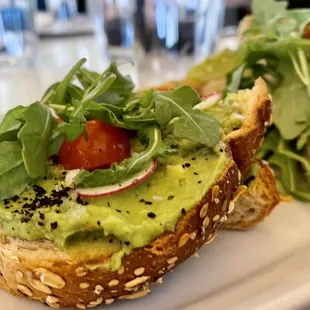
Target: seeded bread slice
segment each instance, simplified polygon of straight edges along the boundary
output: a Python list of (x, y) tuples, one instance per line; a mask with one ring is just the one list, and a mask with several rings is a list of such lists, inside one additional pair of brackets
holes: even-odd
[(87, 256), (87, 249), (77, 257), (70, 256), (56, 248), (53, 244), (47, 241), (37, 242), (31, 242), (9, 237), (0, 236), (0, 286), (14, 295), (26, 297), (44, 302), (53, 308), (68, 307), (83, 309), (102, 304), (109, 304), (118, 299), (134, 299), (150, 293), (150, 284), (158, 284), (162, 282), (162, 276), (173, 269), (179, 264), (192, 255), (204, 244), (208, 244), (215, 238), (217, 229), (226, 219), (234, 204), (229, 202), (237, 199), (241, 192), (237, 190), (240, 179), (240, 174), (232, 158), (220, 177), (216, 182), (205, 194), (204, 198), (195, 206), (179, 219), (175, 232), (168, 232), (161, 236), (145, 247), (136, 249), (123, 258), (122, 267), (115, 272), (99, 269), (89, 270), (86, 266), (103, 263), (109, 259), (109, 255)]
[(244, 182), (248, 187), (247, 191), (239, 198), (235, 205), (234, 211), (228, 216), (228, 220), (224, 222), (223, 228), (245, 230), (253, 227), (258, 223), (263, 221), (279, 203), (281, 200), (280, 195), (276, 187), (276, 180), (272, 170), (266, 162), (257, 159), (252, 165), (256, 165), (259, 169), (256, 175), (248, 174), (245, 179)]

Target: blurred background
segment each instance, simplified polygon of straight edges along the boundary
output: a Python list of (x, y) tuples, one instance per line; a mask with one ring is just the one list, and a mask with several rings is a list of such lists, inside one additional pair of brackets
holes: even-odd
[[(0, 114), (17, 104), (28, 104), (39, 99), (47, 87), (64, 76), (75, 62), (85, 56), (88, 60), (87, 65), (90, 69), (98, 71), (104, 70), (112, 59), (120, 63), (122, 71), (130, 73), (134, 81), (140, 88), (161, 83), (165, 81), (184, 77), (188, 69), (214, 52), (227, 47), (235, 50), (238, 43), (236, 37), (238, 22), (250, 12), (251, 0), (245, 0), (47, 0), (0, 0)], [(290, 7), (309, 7), (309, 0), (291, 0)]]

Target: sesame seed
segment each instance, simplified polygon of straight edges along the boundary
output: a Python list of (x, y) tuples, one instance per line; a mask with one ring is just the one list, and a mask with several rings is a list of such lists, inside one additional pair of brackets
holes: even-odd
[(213, 218), (214, 223), (215, 222), (219, 220), (220, 219), (220, 215), (215, 215)]
[(115, 279), (114, 279), (110, 281), (108, 285), (111, 287), (116, 286), (119, 284), (119, 280)]
[(178, 259), (178, 257), (176, 256), (169, 258), (167, 261), (168, 264), (174, 264)]
[(82, 289), (86, 289), (90, 287), (90, 284), (87, 282), (81, 282), (79, 285), (80, 288)]
[(138, 268), (134, 270), (134, 274), (137, 276), (141, 276), (145, 271), (145, 268), (143, 267), (139, 267), (141, 268)]

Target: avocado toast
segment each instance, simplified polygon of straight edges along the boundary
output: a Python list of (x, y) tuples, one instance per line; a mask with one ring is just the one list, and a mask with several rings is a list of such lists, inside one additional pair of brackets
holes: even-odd
[[(262, 81), (257, 81), (257, 87), (247, 93), (248, 99), (255, 98), (251, 106), (260, 106), (270, 113), (259, 113), (254, 125), (248, 126), (248, 121), (258, 109), (246, 109), (252, 113), (244, 113), (241, 121), (230, 132), (221, 126), (223, 119), (213, 111), (205, 112), (199, 95), (190, 87), (186, 86), (167, 92), (148, 90), (138, 94), (133, 92), (134, 87), (129, 77), (122, 76), (114, 63), (100, 75), (82, 68), (84, 60), (80, 60), (62, 81), (51, 86), (41, 101), (26, 107), (18, 107), (8, 112), (0, 126), (0, 220), (1, 234), (0, 257), (0, 286), (13, 294), (41, 301), (53, 308), (72, 307), (83, 309), (113, 302), (117, 299), (134, 299), (150, 293), (150, 284), (160, 284), (164, 275), (197, 251), (204, 244), (214, 240), (217, 228), (224, 223), (239, 197), (246, 190), (245, 186), (239, 186), (242, 175), (238, 168), (239, 144), (230, 142), (241, 139), (241, 132), (251, 133), (242, 142), (248, 149), (240, 168), (248, 166), (257, 143), (261, 141), (263, 133), (270, 121), (271, 105)], [(231, 100), (228, 94), (222, 103), (247, 105), (242, 92)], [(55, 118), (48, 108), (53, 108), (60, 119)]]

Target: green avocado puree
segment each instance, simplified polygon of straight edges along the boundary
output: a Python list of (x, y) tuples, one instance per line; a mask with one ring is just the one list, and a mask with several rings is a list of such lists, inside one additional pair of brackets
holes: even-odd
[(242, 125), (244, 118), (243, 114), (244, 112), (241, 105), (237, 102), (237, 94), (228, 94), (225, 99), (218, 102), (203, 109), (204, 111), (209, 113), (219, 121), (220, 121), (224, 132), (226, 135), (234, 130), (239, 129)]
[[(31, 208), (31, 203), (38, 194), (32, 187), (18, 197), (0, 202), (0, 224), (6, 235), (33, 241), (43, 239), (47, 239), (51, 241), (59, 248), (70, 253), (82, 251), (83, 247), (92, 248), (95, 253), (100, 252), (100, 244), (110, 244), (109, 249), (113, 255), (111, 261), (106, 267), (115, 270), (120, 267), (122, 256), (135, 248), (144, 246), (166, 231), (174, 231), (178, 219), (187, 211), (200, 201), (206, 192), (223, 172), (229, 160), (225, 152), (215, 151), (203, 149), (183, 158), (179, 156), (168, 156), (158, 160), (158, 167), (155, 173), (146, 181), (139, 185), (120, 193), (107, 197), (80, 200), (73, 189), (65, 188), (67, 197), (61, 197), (61, 204), (54, 196), (50, 206), (44, 205)], [(65, 183), (64, 172), (54, 166), (49, 177), (37, 184), (47, 192), (40, 193), (39, 199), (46, 197), (47, 199), (62, 189)]]

